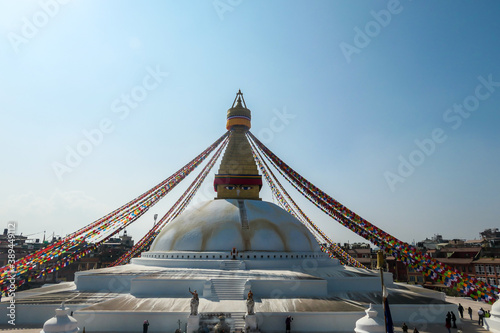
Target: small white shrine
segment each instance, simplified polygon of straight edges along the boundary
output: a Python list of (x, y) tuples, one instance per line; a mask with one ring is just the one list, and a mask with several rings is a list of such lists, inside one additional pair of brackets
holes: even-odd
[(500, 333), (500, 300), (497, 300), (492, 306), (490, 311), (490, 315), (492, 315), (488, 318), (484, 318), (484, 324), (483, 326), (491, 332)]

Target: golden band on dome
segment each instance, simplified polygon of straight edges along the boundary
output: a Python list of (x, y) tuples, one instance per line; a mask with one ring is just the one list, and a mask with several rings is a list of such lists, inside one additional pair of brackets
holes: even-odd
[(232, 126), (236, 126), (239, 125), (248, 127), (249, 130), (251, 127), (251, 122), (249, 118), (245, 117), (241, 117), (235, 116), (237, 117), (231, 117), (231, 118), (227, 120), (226, 129), (229, 130), (230, 130)]

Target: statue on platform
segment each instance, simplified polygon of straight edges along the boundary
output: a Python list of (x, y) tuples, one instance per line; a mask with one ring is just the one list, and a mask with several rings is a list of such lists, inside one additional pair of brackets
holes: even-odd
[(255, 303), (253, 298), (253, 294), (251, 290), (248, 293), (246, 302), (247, 308), (247, 314), (249, 315), (253, 315), (254, 313), (254, 305)]
[(225, 322), (225, 317), (226, 316), (222, 315), (220, 316), (219, 317), (219, 323), (217, 323), (214, 327), (214, 332), (217, 333), (230, 333), (230, 326), (226, 323)]
[(189, 287), (189, 291), (192, 295), (192, 298), (190, 302), (190, 305), (191, 311), (190, 315), (198, 315), (199, 296), (198, 295), (197, 290), (191, 291)]

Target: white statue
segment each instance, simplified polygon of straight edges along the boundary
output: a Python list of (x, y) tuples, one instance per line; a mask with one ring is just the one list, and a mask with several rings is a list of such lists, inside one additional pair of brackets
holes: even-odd
[(197, 290), (194, 290), (194, 292), (191, 291), (189, 287), (189, 291), (192, 295), (192, 298), (190, 302), (191, 311), (190, 315), (198, 315), (199, 296), (198, 295)]
[(255, 303), (253, 298), (253, 294), (251, 290), (248, 293), (246, 302), (247, 308), (247, 314), (249, 315), (253, 315), (254, 313), (254, 307)]

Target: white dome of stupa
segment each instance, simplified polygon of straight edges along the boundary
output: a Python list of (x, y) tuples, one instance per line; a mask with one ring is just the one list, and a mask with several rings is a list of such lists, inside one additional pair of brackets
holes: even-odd
[(235, 247), (239, 251), (312, 252), (320, 251), (318, 243), (313, 236), (302, 223), (290, 214), (275, 204), (257, 200), (218, 199), (195, 205), (166, 225), (151, 246), (150, 252), (175, 251), (227, 251)]

